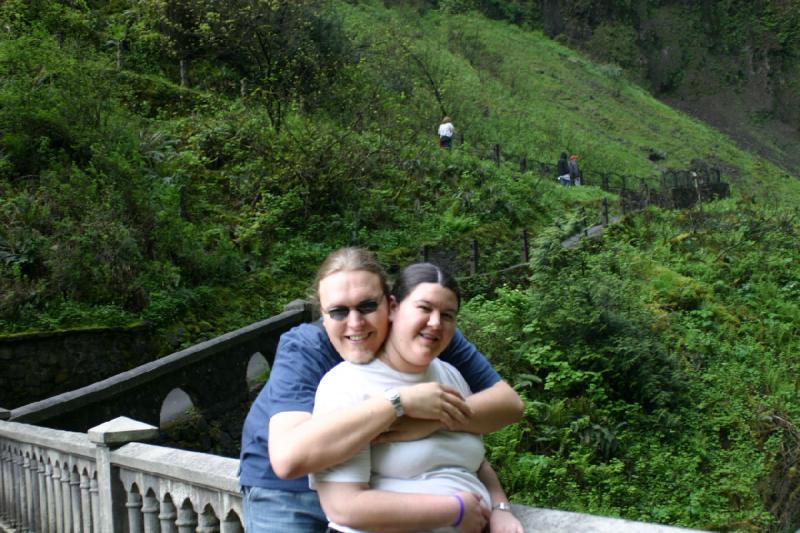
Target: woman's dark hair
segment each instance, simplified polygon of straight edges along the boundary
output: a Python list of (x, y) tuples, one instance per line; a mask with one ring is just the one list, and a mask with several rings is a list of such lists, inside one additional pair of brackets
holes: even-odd
[(393, 285), (392, 294), (398, 304), (404, 300), (420, 283), (436, 283), (450, 290), (456, 295), (458, 308), (460, 308), (460, 289), (458, 283), (451, 274), (432, 263), (414, 263), (404, 268), (397, 277)]
[(567, 159), (568, 156), (566, 152), (562, 152), (560, 158), (563, 159)]

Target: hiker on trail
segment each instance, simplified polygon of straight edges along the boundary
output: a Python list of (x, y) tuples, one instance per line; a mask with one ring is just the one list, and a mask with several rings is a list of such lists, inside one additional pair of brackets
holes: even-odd
[(452, 119), (446, 115), (442, 120), (442, 121), (438, 128), (439, 142), (439, 146), (442, 148), (450, 149), (454, 132), (454, 127), (452, 123)]
[(581, 186), (581, 175), (580, 170), (577, 163), (577, 155), (571, 155), (568, 163), (569, 173), (572, 185)]
[(562, 186), (569, 186), (571, 182), (569, 165), (566, 152), (562, 152), (557, 164), (557, 179)]

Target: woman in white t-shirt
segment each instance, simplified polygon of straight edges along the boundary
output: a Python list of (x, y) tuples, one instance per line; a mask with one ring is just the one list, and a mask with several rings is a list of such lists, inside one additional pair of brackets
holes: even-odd
[(454, 127), (452, 123), (452, 118), (445, 116), (438, 128), (439, 143), (440, 147), (450, 149), (454, 132)]
[[(311, 476), (312, 487), (318, 491), (323, 508), (330, 521), (330, 531), (353, 533), (368, 531), (396, 531), (481, 532), (489, 522), (492, 533), (523, 533), (523, 527), (511, 513), (494, 471), (484, 459), (484, 449), (480, 436), (464, 432), (438, 431), (425, 438), (407, 442), (376, 443), (358, 453), (352, 460)], [(376, 358), (365, 364), (343, 362), (326, 374), (320, 383), (316, 393), (314, 417), (359, 403), (369, 397), (382, 394), (397, 400), (398, 417), (403, 414), (396, 388), (428, 382), (443, 383), (465, 397), (471, 394), (467, 383), (455, 368), (437, 358), (453, 338), (460, 299), (458, 285), (452, 277), (431, 263), (418, 263), (403, 269), (395, 284), (390, 302), (391, 331)], [(398, 497), (397, 493), (426, 494), (441, 501), (443, 496), (453, 497), (444, 513), (428, 513), (404, 507), (399, 498), (396, 513), (374, 512), (375, 502)]]

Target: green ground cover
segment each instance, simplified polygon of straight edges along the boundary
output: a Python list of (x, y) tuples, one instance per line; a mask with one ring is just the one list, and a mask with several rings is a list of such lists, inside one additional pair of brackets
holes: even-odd
[[(391, 267), (415, 260), (423, 244), (453, 248), (466, 257), (472, 238), (480, 242), (482, 269), (494, 270), (517, 262), (519, 230), (524, 228), (535, 242), (530, 282), (470, 301), (463, 312), (464, 328), (526, 398), (525, 422), (487, 438), (491, 456), (515, 500), (546, 506), (729, 531), (791, 531), (798, 526), (796, 429), (798, 321), (797, 218), (798, 183), (785, 170), (737, 148), (725, 135), (652, 99), (643, 89), (629, 83), (616, 65), (597, 64), (541, 34), (472, 14), (384, 6), (384, 2), (224, 2), (213, 0), (162, 2), (16, 2), (0, 6), (0, 334), (148, 321), (158, 332), (181, 331), (185, 345), (269, 316), (306, 292), (315, 268), (329, 251), (346, 243), (368, 246)], [(558, 243), (576, 224), (579, 207), (596, 214), (600, 199), (617, 200), (597, 187), (559, 188), (552, 172), (519, 172), (519, 158), (551, 163), (565, 150), (578, 155), (588, 178), (610, 171), (658, 182), (663, 170), (687, 168), (697, 158), (721, 168), (734, 198), (682, 212), (648, 211), (627, 217), (598, 241), (563, 251)], [(435, 128), (444, 113), (451, 115), (465, 142), (446, 152), (436, 147)], [(501, 165), (488, 158), (495, 143), (503, 148)], [(181, 85), (178, 59), (185, 59), (188, 83)]]

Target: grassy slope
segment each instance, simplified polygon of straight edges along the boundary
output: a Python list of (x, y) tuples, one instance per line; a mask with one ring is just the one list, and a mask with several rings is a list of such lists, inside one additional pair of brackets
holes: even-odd
[[(624, 81), (614, 68), (594, 64), (577, 53), (546, 38), (539, 32), (526, 32), (506, 24), (467, 15), (452, 16), (431, 11), (421, 18), (415, 13), (391, 12), (374, 3), (340, 6), (355, 34), (368, 37), (374, 43), (381, 43), (386, 28), (409, 40), (419, 55), (427, 58), (442, 88), (446, 109), (454, 118), (457, 128), (486, 154), (491, 143), (500, 143), (505, 152), (553, 163), (562, 149), (578, 153), (586, 171), (606, 170), (640, 176), (657, 176), (664, 168), (686, 168), (694, 157), (716, 159), (740, 169), (743, 178), (728, 175), (739, 193), (765, 192), (767, 183), (776, 188), (777, 197), (796, 196), (799, 188), (783, 179), (786, 172), (737, 148), (727, 137), (702, 123), (660, 103), (643, 90)], [(428, 106), (417, 105), (428, 123), (435, 125), (439, 117), (432, 94), (427, 91)], [(646, 158), (651, 149), (668, 156), (656, 164)]]

